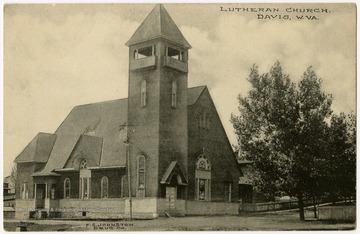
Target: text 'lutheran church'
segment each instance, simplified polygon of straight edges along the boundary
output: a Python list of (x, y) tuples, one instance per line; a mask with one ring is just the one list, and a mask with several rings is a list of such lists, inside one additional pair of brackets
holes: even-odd
[(188, 51), (191, 47), (162, 5), (157, 4), (126, 44), (129, 48), (129, 83), (128, 98), (84, 105), (76, 106), (53, 134), (39, 133), (16, 158), (18, 177), (16, 187), (16, 218), (23, 219), (37, 217), (51, 217), (72, 218), (76, 217), (111, 218), (126, 218), (131, 215), (135, 218), (154, 218), (167, 214), (178, 215), (238, 214), (238, 201), (251, 196), (251, 186), (246, 184), (239, 185), (239, 179), (243, 174), (239, 166), (209, 92), (206, 86), (188, 88)]

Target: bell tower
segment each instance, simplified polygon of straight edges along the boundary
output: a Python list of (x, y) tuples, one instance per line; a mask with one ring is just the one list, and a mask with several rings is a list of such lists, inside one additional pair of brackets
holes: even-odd
[[(135, 126), (128, 129), (130, 163), (131, 161), (132, 195), (139, 197), (164, 197), (166, 189), (162, 183), (163, 178), (169, 171), (170, 165), (174, 165), (182, 171), (183, 176), (187, 177), (187, 157), (188, 150), (187, 115), (188, 51), (191, 47), (167, 12), (163, 5), (158, 3), (126, 44), (129, 48), (129, 79), (128, 102), (128, 125)], [(186, 188), (182, 187), (183, 192), (186, 196)]]

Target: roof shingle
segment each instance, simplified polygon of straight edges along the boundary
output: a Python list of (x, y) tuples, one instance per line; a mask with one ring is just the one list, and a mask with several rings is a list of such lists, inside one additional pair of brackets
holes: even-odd
[[(118, 166), (126, 166), (126, 150), (124, 142), (127, 136), (127, 129), (120, 130), (120, 126), (127, 122), (128, 103), (128, 99), (119, 99), (110, 101), (88, 104), (74, 107), (73, 109), (55, 132), (55, 134), (48, 134), (50, 135), (57, 136), (56, 141), (53, 145), (51, 153), (46, 165), (42, 171), (35, 174), (38, 175), (52, 175), (55, 168), (61, 168), (65, 167), (68, 160), (77, 146), (78, 142), (83, 142), (78, 139), (86, 133), (101, 139), (94, 145), (94, 149), (89, 149), (97, 153), (102, 142), (102, 150), (99, 167)], [(200, 86), (188, 89), (188, 105), (194, 104), (199, 98), (206, 86)], [(29, 145), (25, 150), (32, 150), (34, 139)], [(87, 136), (89, 142), (92, 139)], [(98, 157), (95, 161), (99, 161)], [(19, 155), (17, 159), (21, 156)]]
[(185, 38), (168, 13), (162, 4), (157, 4), (154, 8), (146, 18), (126, 44), (128, 46), (129, 46), (146, 41), (159, 38), (163, 38), (183, 46), (187, 48), (191, 48), (191, 46)]

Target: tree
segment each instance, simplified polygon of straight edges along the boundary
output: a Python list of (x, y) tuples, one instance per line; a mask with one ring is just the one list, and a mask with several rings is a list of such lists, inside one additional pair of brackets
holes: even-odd
[(16, 164), (12, 167), (10, 177), (12, 182), (15, 184), (19, 183), (18, 182), (17, 166)]
[[(290, 81), (288, 76), (282, 74), (281, 66), (277, 62), (268, 74), (259, 75), (258, 68), (255, 64), (250, 73), (248, 80), (253, 87), (246, 98), (239, 96), (238, 99), (240, 104), (239, 108), (241, 115), (237, 117), (233, 115), (231, 120), (235, 128), (241, 151), (247, 159), (254, 161), (255, 172), (259, 172), (253, 175), (253, 181), (256, 189), (260, 191), (269, 198), (274, 198), (275, 193), (279, 190), (283, 183), (284, 172), (287, 158), (282, 155), (277, 149), (277, 142), (282, 140), (282, 132), (277, 131), (277, 126), (281, 124), (286, 125), (287, 121), (283, 122), (281, 120), (286, 119), (290, 109), (293, 108), (287, 103), (291, 103), (294, 91), (294, 86)], [(288, 99), (283, 98), (288, 96)]]
[(280, 63), (276, 62), (269, 73), (260, 75), (256, 64), (252, 67), (248, 79), (252, 87), (246, 98), (238, 95), (240, 116), (232, 115), (231, 119), (237, 135), (239, 146), (244, 157), (253, 161), (254, 170), (258, 173), (253, 177), (255, 188), (271, 197), (277, 192), (284, 192), (288, 194), (297, 196), (300, 210), (300, 219), (304, 221), (303, 197), (307, 194), (315, 196), (321, 175), (317, 169), (322, 160), (324, 147), (326, 140), (326, 120), (330, 115), (332, 98), (321, 90), (321, 81), (315, 74), (311, 67), (307, 69), (297, 87), (295, 83), (291, 82), (289, 76), (283, 73)]
[[(304, 195), (306, 195), (313, 198), (314, 204), (314, 213), (316, 218), (315, 201), (320, 192), (320, 181), (323, 177), (322, 168), (325, 162), (326, 150), (328, 140), (327, 133), (328, 126), (326, 121), (330, 116), (332, 112), (331, 107), (332, 97), (321, 90), (322, 81), (318, 78), (310, 66), (304, 73), (298, 86), (297, 99), (299, 106), (299, 111), (300, 117), (298, 120), (298, 126), (294, 132), (298, 139), (297, 139), (295, 151), (295, 159), (294, 161), (296, 165), (294, 168), (295, 173), (294, 177), (300, 179), (297, 184), (297, 195), (300, 203), (301, 203)], [(301, 210), (303, 205), (299, 204)], [(303, 219), (302, 213), (300, 218)]]
[(344, 113), (340, 113), (340, 115), (333, 115), (331, 118), (331, 124), (329, 128), (329, 142), (327, 151), (328, 155), (327, 165), (326, 169), (328, 173), (324, 183), (328, 192), (335, 203), (336, 198), (341, 197), (349, 198), (355, 193), (356, 179), (356, 121), (355, 117), (352, 113), (347, 117)]

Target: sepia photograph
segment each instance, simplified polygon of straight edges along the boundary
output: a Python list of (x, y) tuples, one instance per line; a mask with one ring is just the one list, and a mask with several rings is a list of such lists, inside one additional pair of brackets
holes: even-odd
[(65, 231), (261, 231), (356, 230), (356, 98), (357, 24), (355, 3), (288, 3), (193, 3), (23, 4), (7, 3), (3, 7), (3, 231)]

